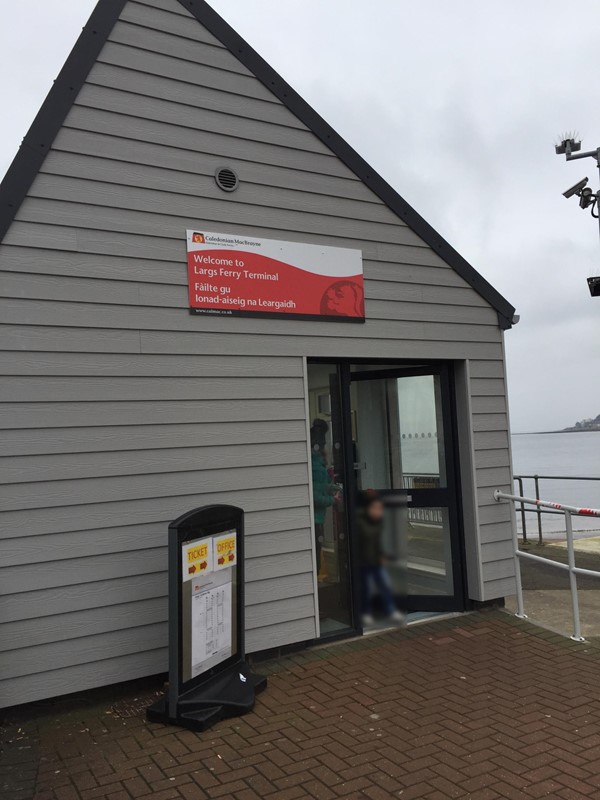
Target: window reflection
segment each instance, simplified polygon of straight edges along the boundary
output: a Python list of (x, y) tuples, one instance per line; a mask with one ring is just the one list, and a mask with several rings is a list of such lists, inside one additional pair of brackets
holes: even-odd
[(382, 489), (444, 488), (447, 484), (445, 469), (444, 445), (439, 375), (419, 375), (356, 381), (352, 386), (353, 419), (357, 480), (359, 488), (375, 487)]
[(437, 488), (446, 486), (443, 433), (439, 376), (425, 375), (404, 377), (393, 380), (392, 393), (397, 399), (399, 447), (403, 488)]
[(322, 636), (334, 633), (351, 626), (350, 568), (348, 547), (349, 543), (346, 526), (343, 433), (340, 387), (337, 366), (332, 364), (308, 364), (309, 407), (311, 424), (310, 434), (311, 454), (312, 499), (315, 529), (320, 626)]
[(448, 510), (441, 507), (413, 508), (398, 502), (387, 506), (385, 522), (384, 545), (390, 557), (389, 570), (394, 590), (399, 596), (409, 595), (450, 595), (454, 594), (452, 566), (450, 532)]

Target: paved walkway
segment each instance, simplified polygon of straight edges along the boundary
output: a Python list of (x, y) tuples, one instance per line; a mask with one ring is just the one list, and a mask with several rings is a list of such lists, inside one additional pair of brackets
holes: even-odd
[[(566, 586), (563, 590), (542, 589), (524, 592), (524, 609), (528, 618), (532, 623), (541, 625), (545, 628), (567, 636), (573, 635), (574, 628), (570, 589)], [(599, 588), (594, 590), (579, 590), (578, 595), (580, 615), (580, 623), (582, 635), (588, 639), (598, 639), (600, 635), (600, 593)], [(514, 614), (517, 610), (517, 601), (516, 596), (506, 597), (506, 608)], [(565, 580), (569, 579), (564, 575)]]
[[(529, 620), (546, 628), (568, 636), (574, 633), (570, 587), (568, 573), (555, 567), (528, 560), (521, 560), (521, 570), (524, 593), (524, 608)], [(600, 578), (579, 575), (577, 581), (579, 590), (580, 622), (583, 635), (587, 638), (600, 638)], [(600, 554), (595, 548), (591, 548), (587, 543), (600, 541), (595, 539), (581, 539), (576, 541), (576, 566), (592, 570), (600, 571)], [(566, 564), (568, 559), (566, 547), (560, 542), (549, 542), (541, 546), (532, 541), (526, 548), (528, 552)], [(516, 612), (516, 597), (507, 597), (506, 602), (507, 609)]]
[(340, 798), (421, 800), (519, 798), (598, 798), (600, 794), (600, 647), (576, 644), (498, 611), (464, 616), (301, 653), (260, 667), (269, 674), (269, 688), (259, 697), (254, 713), (222, 723), (204, 735), (145, 722), (143, 710), (156, 694), (156, 684), (107, 690), (57, 703), (40, 704), (9, 716), (3, 734), (6, 749), (0, 763), (0, 796), (5, 800), (201, 800), (216, 798), (243, 800), (334, 800)]

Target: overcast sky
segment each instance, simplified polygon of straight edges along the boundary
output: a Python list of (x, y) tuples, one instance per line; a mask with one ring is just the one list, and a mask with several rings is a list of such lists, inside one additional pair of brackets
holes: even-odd
[[(587, 150), (600, 144), (600, 103), (598, 99), (600, 20), (597, 0), (583, 0), (571, 5), (553, 0), (329, 0), (212, 0), (212, 4), (354, 147), (516, 307), (522, 321), (506, 334), (512, 430), (521, 431), (559, 428), (600, 413), (600, 298), (590, 299), (585, 278), (600, 274), (600, 252), (597, 223), (560, 193), (586, 175), (597, 189), (597, 173), (592, 160), (567, 164), (552, 151), (560, 132), (577, 129)], [(94, 5), (93, 0), (30, 0), (16, 4), (0, 0), (3, 23), (0, 27), (2, 122), (0, 129), (0, 174), (4, 172)]]

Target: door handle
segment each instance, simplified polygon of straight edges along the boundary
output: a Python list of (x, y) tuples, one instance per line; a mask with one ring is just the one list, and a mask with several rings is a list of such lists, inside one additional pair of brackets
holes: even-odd
[(405, 506), (409, 503), (411, 503), (413, 499), (411, 495), (407, 495), (399, 497), (392, 497), (386, 498), (386, 505), (393, 506)]

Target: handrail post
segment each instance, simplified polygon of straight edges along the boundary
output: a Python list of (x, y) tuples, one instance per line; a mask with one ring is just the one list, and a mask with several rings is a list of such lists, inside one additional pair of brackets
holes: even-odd
[[(577, 580), (577, 574), (600, 578), (600, 571), (581, 568), (576, 567), (573, 525), (572, 520), (572, 515), (581, 515), (600, 518), (600, 509), (587, 507), (577, 507), (555, 502), (543, 501), (539, 498), (536, 485), (536, 499), (506, 493), (499, 489), (494, 490), (493, 495), (496, 501), (508, 501), (510, 506), (517, 606), (516, 617), (527, 618), (524, 612), (523, 590), (520, 563), (521, 559), (528, 559), (568, 571), (569, 577), (573, 622), (573, 635), (569, 638), (578, 642), (585, 642), (581, 627)], [(563, 513), (565, 518), (567, 544), (568, 564), (519, 549), (519, 542), (516, 521), (516, 503), (534, 505), (539, 509), (543, 507), (551, 509), (556, 513)], [(540, 476), (524, 476), (535, 478)]]
[[(525, 543), (527, 543), (527, 538), (526, 515), (525, 505), (522, 501), (520, 504), (520, 510), (522, 523), (523, 541)], [(519, 476), (517, 479), (519, 487), (519, 494), (522, 498), (524, 496), (523, 485), (523, 478)]]
[(569, 576), (572, 606), (574, 634), (570, 637), (575, 641), (581, 642), (585, 640), (581, 633), (580, 616), (579, 610), (577, 580), (577, 575), (575, 571), (575, 559), (574, 542), (571, 512), (565, 510), (565, 517), (567, 541)]
[[(537, 509), (538, 535), (538, 541), (539, 545), (543, 545), (542, 519), (542, 513), (541, 508), (538, 504)], [(534, 474), (535, 494), (536, 500), (540, 500), (539, 483), (539, 476)]]
[(522, 619), (528, 619), (524, 611), (524, 605), (520, 559), (518, 554), (519, 550), (519, 544), (516, 520), (516, 506), (514, 502), (510, 501), (509, 503), (511, 511), (511, 521), (513, 544), (513, 553), (515, 573), (516, 596), (517, 602), (517, 610), (515, 616)]

